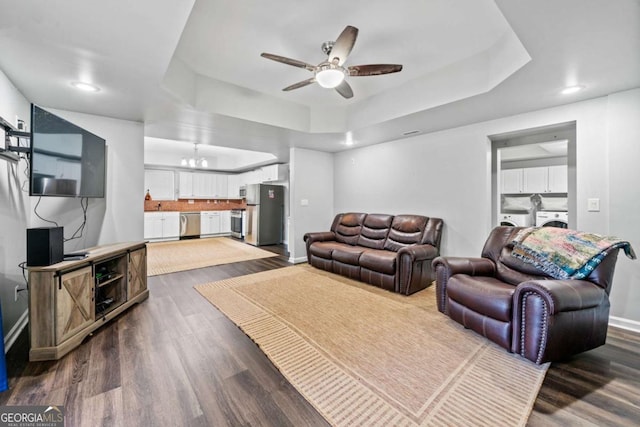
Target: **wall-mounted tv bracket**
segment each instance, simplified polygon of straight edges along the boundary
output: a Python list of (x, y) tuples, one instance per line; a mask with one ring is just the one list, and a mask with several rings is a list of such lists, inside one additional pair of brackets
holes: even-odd
[(29, 132), (25, 132), (17, 129), (10, 123), (0, 116), (0, 125), (4, 129), (5, 135), (5, 147), (0, 149), (0, 158), (15, 162), (19, 161), (19, 157), (17, 153), (25, 153), (28, 157), (30, 154), (30, 147), (15, 146), (11, 144), (10, 137), (15, 137), (19, 139), (30, 139), (31, 136)]

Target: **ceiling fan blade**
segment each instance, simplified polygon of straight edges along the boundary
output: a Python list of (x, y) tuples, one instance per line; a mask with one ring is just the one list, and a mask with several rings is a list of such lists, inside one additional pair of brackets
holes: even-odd
[(283, 89), (283, 91), (289, 91), (300, 88), (306, 86), (315, 82), (315, 77), (313, 77), (306, 80), (298, 82)]
[(371, 64), (369, 65), (361, 65), (351, 66), (347, 67), (350, 76), (369, 76), (386, 74), (398, 72), (402, 70), (403, 66), (398, 64)]
[(342, 65), (345, 61), (350, 53), (356, 41), (359, 29), (352, 26), (347, 26), (337, 38), (333, 46), (329, 55), (329, 62), (334, 62), (337, 58), (337, 64)]
[(274, 61), (297, 67), (306, 69), (310, 71), (314, 71), (316, 67), (313, 65), (297, 60), (277, 55), (266, 53), (261, 53), (261, 57), (273, 60)]
[(353, 97), (353, 93), (352, 89), (348, 83), (344, 79), (335, 89), (338, 93), (344, 97), (344, 98), (349, 99)]

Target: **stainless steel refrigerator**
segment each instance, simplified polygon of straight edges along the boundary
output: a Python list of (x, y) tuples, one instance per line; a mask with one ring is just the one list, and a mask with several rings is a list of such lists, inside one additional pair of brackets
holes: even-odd
[(246, 219), (247, 229), (245, 233), (245, 242), (256, 246), (280, 244), (282, 241), (284, 222), (284, 186), (265, 184), (252, 184), (246, 186)]

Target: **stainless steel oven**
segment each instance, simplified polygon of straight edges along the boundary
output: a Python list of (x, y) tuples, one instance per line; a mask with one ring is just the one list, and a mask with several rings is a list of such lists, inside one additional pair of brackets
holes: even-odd
[(231, 212), (231, 235), (236, 238), (240, 239), (244, 238), (246, 226), (245, 225), (245, 210), (241, 209), (232, 209)]

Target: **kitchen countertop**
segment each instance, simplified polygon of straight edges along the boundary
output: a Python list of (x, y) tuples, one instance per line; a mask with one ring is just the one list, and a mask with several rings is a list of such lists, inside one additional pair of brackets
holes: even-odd
[[(195, 199), (192, 204), (185, 200), (154, 200), (144, 201), (144, 212), (189, 212), (212, 211), (224, 211), (236, 209), (245, 209), (246, 205), (245, 201), (241, 199), (202, 200)], [(161, 207), (158, 209), (158, 204)]]

